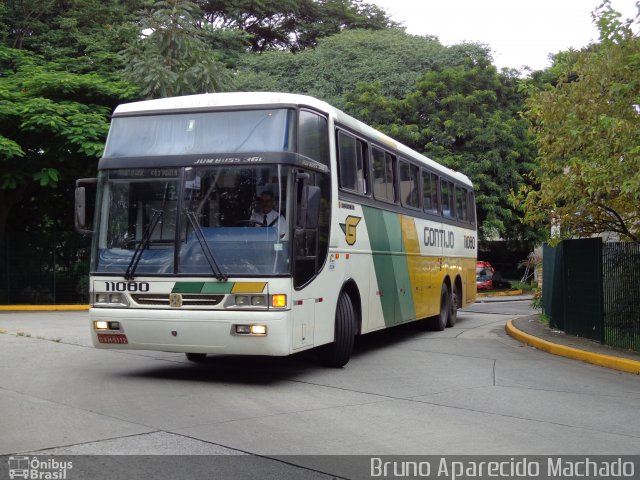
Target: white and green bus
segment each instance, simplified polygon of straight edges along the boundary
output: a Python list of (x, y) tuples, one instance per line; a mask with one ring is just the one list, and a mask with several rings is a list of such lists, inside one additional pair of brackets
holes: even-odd
[[(120, 105), (114, 112), (97, 179), (77, 180), (75, 223), (80, 231), (93, 233), (90, 269), (90, 320), (93, 343), (98, 348), (137, 349), (182, 352), (192, 361), (202, 360), (209, 354), (271, 355), (282, 356), (317, 347), (326, 365), (343, 366), (351, 356), (355, 336), (416, 320), (439, 331), (455, 324), (457, 309), (476, 300), (475, 274), (477, 235), (473, 187), (466, 175), (450, 170), (321, 101), (307, 96), (278, 93), (221, 93), (152, 100)], [(88, 220), (85, 188), (90, 182), (97, 185), (95, 214)]]

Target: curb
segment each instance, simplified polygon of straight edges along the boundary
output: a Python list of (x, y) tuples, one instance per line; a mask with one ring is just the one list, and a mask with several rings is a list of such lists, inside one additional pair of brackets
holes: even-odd
[(518, 290), (508, 291), (504, 292), (486, 293), (477, 293), (477, 297), (487, 297), (508, 296), (512, 296), (523, 295), (524, 291), (520, 289)]
[(636, 374), (640, 374), (640, 361), (617, 357), (591, 352), (553, 343), (528, 334), (520, 330), (513, 325), (513, 321), (509, 320), (505, 326), (506, 333), (517, 340), (528, 345), (552, 354), (583, 361), (592, 364), (624, 372)]
[(0, 305), (0, 311), (76, 311), (89, 310), (90, 306), (88, 305)]

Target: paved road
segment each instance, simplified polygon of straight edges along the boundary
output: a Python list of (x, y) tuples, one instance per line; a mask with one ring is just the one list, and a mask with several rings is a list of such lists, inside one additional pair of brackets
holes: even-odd
[(607, 454), (640, 454), (640, 377), (549, 355), (523, 346), (503, 333), (506, 320), (530, 313), (527, 301), (478, 303), (460, 313), (457, 327), (441, 332), (421, 332), (407, 326), (366, 336), (358, 340), (354, 357), (345, 368), (336, 370), (318, 367), (309, 353), (288, 358), (216, 357), (201, 365), (189, 364), (183, 355), (157, 352), (100, 351), (90, 346), (85, 312), (0, 313), (0, 371), (0, 454), (31, 452), (61, 454), (235, 454), (244, 452), (264, 456), (322, 454)]

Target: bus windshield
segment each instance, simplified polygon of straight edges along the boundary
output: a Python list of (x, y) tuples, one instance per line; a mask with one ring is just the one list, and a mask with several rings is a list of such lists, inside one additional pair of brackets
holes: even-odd
[(92, 260), (92, 272), (124, 274), (129, 277), (136, 275), (160, 275), (183, 274), (203, 276), (284, 275), (289, 273), (289, 221), (291, 182), (291, 167), (280, 165), (195, 167), (159, 169), (127, 169), (107, 170), (100, 173), (99, 192), (101, 208), (96, 219), (96, 243)]

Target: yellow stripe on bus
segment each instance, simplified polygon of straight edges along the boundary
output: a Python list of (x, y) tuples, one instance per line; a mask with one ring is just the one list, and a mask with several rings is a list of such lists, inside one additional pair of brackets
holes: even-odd
[(231, 293), (237, 294), (238, 293), (261, 293), (265, 290), (266, 282), (236, 282), (232, 289)]

